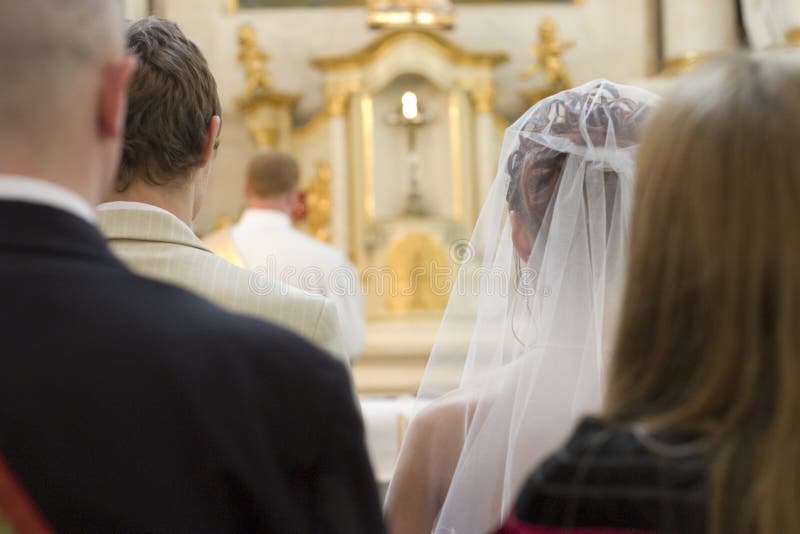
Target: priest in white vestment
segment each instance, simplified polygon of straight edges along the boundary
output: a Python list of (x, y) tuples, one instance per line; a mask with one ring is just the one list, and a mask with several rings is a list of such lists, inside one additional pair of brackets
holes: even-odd
[(299, 170), (297, 162), (289, 155), (271, 149), (259, 154), (249, 163), (245, 191), (247, 208), (240, 219), (232, 228), (219, 231), (205, 238), (206, 244), (214, 251), (232, 262), (270, 277), (274, 277), (301, 289), (326, 296), (336, 304), (348, 354), (353, 361), (364, 351), (365, 329), (363, 296), (357, 273), (344, 253), (292, 227), (291, 214), (299, 198)]

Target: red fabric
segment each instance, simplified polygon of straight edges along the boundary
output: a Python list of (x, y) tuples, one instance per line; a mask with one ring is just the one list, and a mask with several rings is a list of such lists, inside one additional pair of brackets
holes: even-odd
[(53, 531), (16, 479), (6, 464), (2, 456), (0, 456), (0, 511), (2, 515), (2, 520), (7, 521), (12, 526), (15, 533), (22, 534), (45, 534)]
[(512, 513), (506, 523), (498, 530), (496, 534), (658, 534), (651, 531), (595, 527), (584, 527), (580, 528), (570, 527), (548, 527), (538, 526), (522, 522)]

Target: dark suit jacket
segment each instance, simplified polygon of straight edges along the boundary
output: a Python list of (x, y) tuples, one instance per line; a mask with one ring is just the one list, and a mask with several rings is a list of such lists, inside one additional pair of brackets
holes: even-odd
[(110, 253), (95, 227), (64, 211), (25, 203), (0, 201), (0, 452), (50, 523), (59, 531), (126, 532), (313, 532), (372, 533), (384, 531), (375, 485), (365, 449), (363, 427), (353, 400), (348, 374), (342, 365), (295, 335), (257, 320), (233, 315), (188, 292), (131, 274)]

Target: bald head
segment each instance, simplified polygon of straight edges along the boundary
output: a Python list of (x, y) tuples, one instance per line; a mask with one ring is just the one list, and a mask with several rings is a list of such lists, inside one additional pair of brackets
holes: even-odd
[(0, 0), (0, 72), (3, 78), (0, 93), (0, 174), (16, 174), (55, 182), (74, 191), (94, 204), (104, 196), (110, 187), (118, 165), (126, 105), (127, 86), (136, 61), (124, 54), (124, 23), (120, 0)]
[(44, 130), (51, 129), (67, 114), (77, 95), (87, 85), (87, 79), (100, 70), (105, 63), (121, 57), (123, 50), (123, 20), (121, 0), (3, 0), (0, 4), (0, 70), (3, 74), (3, 87), (0, 93), (0, 136), (4, 133), (17, 136), (27, 133), (39, 135)]

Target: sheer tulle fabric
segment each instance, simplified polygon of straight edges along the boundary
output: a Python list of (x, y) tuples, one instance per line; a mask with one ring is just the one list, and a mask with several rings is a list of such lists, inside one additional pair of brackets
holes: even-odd
[[(639, 127), (657, 98), (646, 91), (601, 80), (555, 95), (535, 105), (506, 131), (498, 173), (482, 210), (456, 280), (419, 392), (417, 417), (448, 418), (447, 424), (433, 424), (448, 434), (430, 437), (430, 447), (452, 447), (458, 456), (454, 474), (433, 530), (436, 534), (460, 534), (486, 532), (502, 523), (524, 478), (543, 457), (563, 441), (580, 415), (600, 408), (605, 362), (611, 343), (622, 285), (632, 196), (635, 148)], [(520, 214), (533, 243), (527, 262), (514, 250), (508, 205)]]

